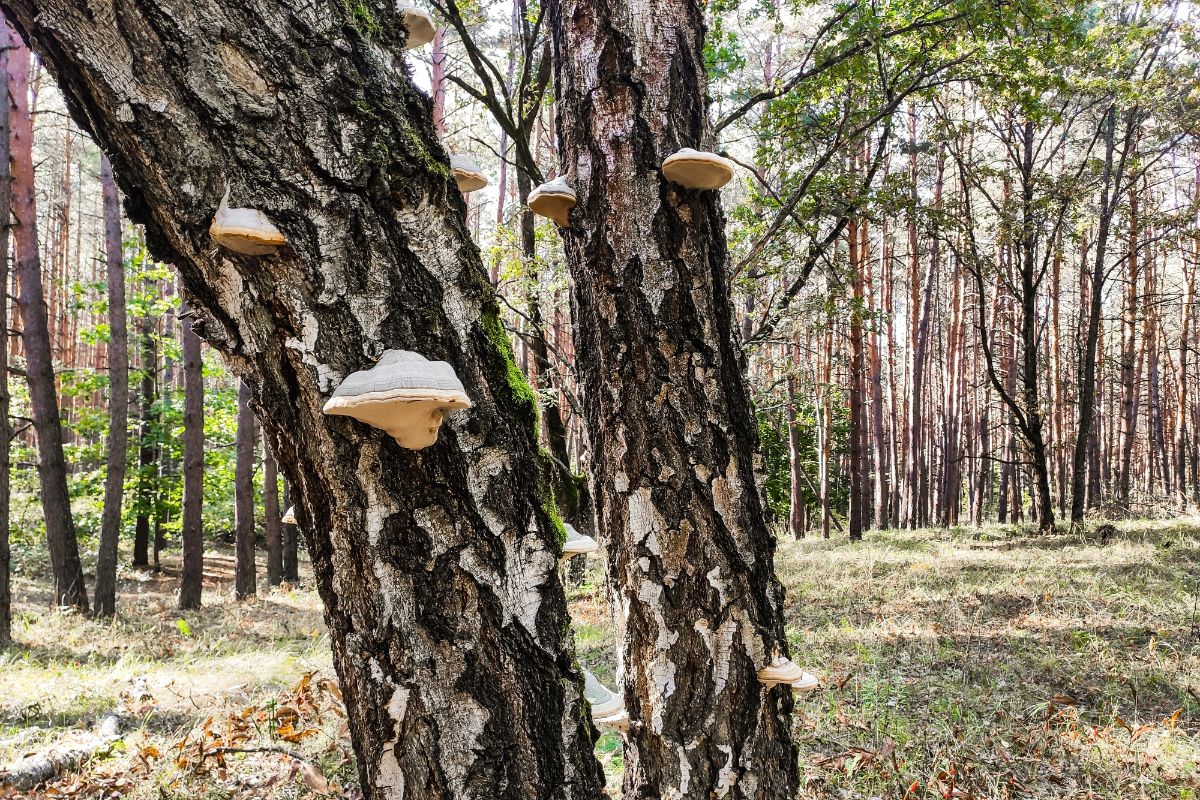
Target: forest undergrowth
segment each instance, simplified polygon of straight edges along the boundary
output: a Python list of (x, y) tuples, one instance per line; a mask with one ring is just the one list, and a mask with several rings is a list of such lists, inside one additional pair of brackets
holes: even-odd
[[(822, 679), (822, 689), (797, 701), (793, 729), (801, 752), (802, 798), (1190, 798), (1200, 797), (1200, 520), (1186, 523), (1126, 523), (1105, 541), (1077, 535), (1034, 536), (1013, 528), (870, 533), (863, 543), (815, 539), (781, 542), (776, 563), (788, 597), (787, 619), (793, 658)], [(182, 614), (174, 608), (175, 561), (168, 558), (163, 575), (126, 570), (116, 621), (102, 622), (47, 611), (46, 580), (17, 580), (15, 635), (21, 646), (0, 656), (0, 764), (82, 735), (109, 709), (123, 714), (123, 737), (80, 770), (17, 797), (137, 798), (287, 798), (356, 795), (353, 760), (317, 596), (310, 586), (285, 587), (243, 604), (232, 600), (232, 559), (222, 554), (206, 559), (205, 609)], [(592, 558), (584, 580), (570, 591), (579, 658), (610, 686), (613, 672), (613, 632), (597, 559)], [(620, 739), (606, 732), (597, 743), (613, 798), (620, 794)]]

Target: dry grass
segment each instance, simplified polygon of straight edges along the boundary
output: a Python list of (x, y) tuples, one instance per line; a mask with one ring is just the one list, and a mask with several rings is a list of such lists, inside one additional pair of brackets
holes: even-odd
[[(803, 798), (1200, 798), (1200, 625), (1196, 603), (1200, 579), (1200, 526), (1126, 526), (1105, 546), (1068, 536), (1034, 538), (1003, 530), (871, 534), (863, 544), (815, 540), (782, 543), (776, 565), (788, 591), (788, 623), (794, 657), (824, 679), (825, 688), (798, 704), (794, 729), (802, 753)], [(251, 603), (234, 603), (229, 591), (231, 561), (211, 558), (205, 610), (184, 615), (174, 610), (174, 577), (126, 574), (116, 622), (100, 622), (46, 612), (44, 585), (18, 583), (18, 649), (0, 656), (0, 763), (39, 749), (119, 706), (131, 720), (122, 744), (81, 772), (33, 796), (172, 798), (314, 797), (287, 757), (272, 752), (202, 758), (201, 747), (272, 745), (295, 751), (330, 778), (348, 783), (354, 778), (338, 700), (330, 676), (328, 646), (315, 593), (307, 590), (275, 591)], [(571, 593), (580, 658), (605, 681), (612, 681), (612, 632), (594, 558), (586, 580)], [(619, 785), (620, 741), (610, 733), (597, 746), (614, 788)]]

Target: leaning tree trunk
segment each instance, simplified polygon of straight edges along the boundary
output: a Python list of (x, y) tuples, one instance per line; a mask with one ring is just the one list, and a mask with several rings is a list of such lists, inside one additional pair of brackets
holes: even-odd
[(184, 397), (183, 424), (183, 479), (181, 521), (182, 560), (179, 599), (179, 608), (185, 610), (201, 608), (203, 569), (203, 529), (204, 415), (201, 341), (193, 329), (191, 314), (185, 313), (180, 316), (182, 346)]
[(787, 652), (782, 621), (783, 592), (773, 573), (774, 540), (768, 531), (754, 472), (756, 428), (734, 345), (723, 219), (718, 193), (685, 191), (663, 180), (658, 165), (679, 147), (707, 145), (702, 5), (681, 0), (618, 2), (614, 0), (556, 0), (548, 6), (555, 56), (560, 158), (580, 200), (564, 236), (576, 315), (576, 349), (594, 455), (597, 515), (608, 544), (610, 585), (622, 619), (624, 696), (633, 724), (625, 738), (625, 798), (793, 798), (797, 784), (796, 751), (790, 739), (791, 693), (786, 686), (764, 691), (755, 674), (773, 655)]
[(87, 612), (89, 606), (66, 481), (67, 467), (63, 450), (63, 436), (53, 367), (47, 307), (44, 295), (37, 232), (37, 220), (32, 152), (32, 123), (28, 100), (29, 50), (15, 40), (8, 59), (8, 84), (13, 113), (11, 120), (11, 184), (16, 243), (15, 273), (19, 286), (18, 301), (23, 326), (22, 337), (27, 363), (27, 378), (38, 448), (41, 498), (54, 583), (54, 603)]
[(128, 345), (122, 237), (119, 199), (109, 160), (102, 155), (100, 169), (104, 213), (110, 334), (107, 350), (109, 385), (109, 428), (104, 501), (96, 569), (95, 610), (96, 615), (108, 616), (115, 613), (116, 576), (128, 443)]
[[(291, 484), (323, 600), (364, 794), (373, 798), (599, 798), (603, 783), (573, 652), (566, 601), (555, 571), (563, 534), (538, 465), (534, 397), (517, 372), (479, 252), (463, 224), (464, 206), (432, 127), (428, 103), (408, 77), (400, 14), (392, 2), (232, 0), (109, 0), (0, 1), (53, 70), (76, 118), (108, 150), (132, 220), (146, 225), (151, 252), (176, 264), (196, 308), (195, 326), (248, 384), (267, 439)], [(388, 348), (403, 348), (451, 362), (475, 406), (450, 418), (434, 447), (406, 451), (383, 432), (320, 410), (343, 376), (368, 367)], [(261, 208), (289, 239), (277, 256), (249, 259), (217, 249), (208, 234), (209, 220), (228, 187), (232, 205)]]
[(255, 418), (250, 406), (251, 389), (243, 380), (239, 385), (237, 404), (236, 456), (234, 485), (235, 503), (235, 598), (241, 600), (256, 595), (255, 528), (255, 496), (253, 480), (257, 438)]
[[(0, 648), (11, 642), (11, 567), (10, 538), (11, 472), (10, 452), (11, 430), (9, 421), (10, 397), (8, 379), (9, 357), (9, 307), (8, 303), (11, 202), (10, 147), (10, 103), (0, 103), (0, 332), (0, 434)], [(6, 76), (9, 53), (15, 38), (7, 22), (0, 16), (0, 80)]]

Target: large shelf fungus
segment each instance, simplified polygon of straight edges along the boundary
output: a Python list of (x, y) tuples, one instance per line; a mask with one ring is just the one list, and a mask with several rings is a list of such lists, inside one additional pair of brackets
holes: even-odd
[(571, 209), (575, 207), (577, 200), (575, 191), (568, 183), (565, 175), (536, 187), (528, 196), (527, 205), (534, 214), (552, 219), (559, 227), (570, 228), (569, 214)]
[(599, 546), (597, 541), (591, 537), (581, 533), (568, 523), (563, 523), (567, 534), (560, 563), (566, 561), (575, 556), (598, 551)]
[(435, 37), (436, 29), (429, 14), (420, 8), (412, 5), (401, 5), (399, 9), (404, 25), (408, 33), (405, 49), (413, 49), (432, 42)]
[(734, 174), (733, 163), (724, 157), (713, 153), (697, 151), (690, 148), (683, 148), (663, 161), (662, 173), (670, 181), (684, 188), (704, 190), (719, 189), (731, 180)]
[(789, 659), (782, 657), (777, 657), (772, 660), (771, 664), (758, 672), (758, 679), (769, 689), (781, 684), (788, 684), (796, 692), (810, 692), (819, 686), (818, 678), (806, 672)]
[(262, 211), (251, 208), (230, 208), (229, 203), (230, 192), (228, 188), (222, 198), (209, 228), (210, 237), (220, 245), (238, 254), (259, 256), (273, 254), (286, 243), (286, 238)]
[(484, 188), (489, 184), (479, 165), (470, 156), (461, 154), (450, 154), (451, 171), (461, 193), (466, 194)]
[(289, 507), (284, 513), (281, 518), (281, 523), (294, 525), (298, 523), (295, 513), (294, 507)]
[(583, 669), (585, 679), (584, 694), (591, 707), (592, 720), (596, 725), (624, 730), (629, 727), (629, 717), (624, 705), (623, 697), (611, 691), (601, 684), (591, 672)]
[(472, 403), (450, 364), (440, 361), (430, 361), (418, 353), (402, 350), (387, 350), (372, 368), (351, 374), (337, 388), (323, 409), (326, 414), (348, 416), (386, 431), (402, 446), (409, 449), (422, 449), (435, 443), (444, 416), (455, 410), (470, 408)]

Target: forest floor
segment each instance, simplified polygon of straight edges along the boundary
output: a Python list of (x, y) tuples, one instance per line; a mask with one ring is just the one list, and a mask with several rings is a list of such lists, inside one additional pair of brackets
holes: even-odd
[[(776, 565), (787, 591), (792, 658), (822, 678), (823, 688), (797, 702), (794, 731), (801, 752), (802, 798), (1200, 798), (1200, 523), (1126, 523), (1106, 544), (1075, 536), (1033, 537), (1008, 529), (870, 533), (862, 544), (820, 539), (781, 543)], [(305, 586), (273, 590), (250, 602), (232, 601), (232, 559), (221, 554), (206, 560), (205, 609), (183, 614), (174, 609), (175, 561), (161, 575), (125, 570), (117, 620), (104, 623), (49, 611), (46, 583), (18, 578), (15, 634), (21, 646), (0, 656), (0, 765), (82, 734), (106, 711), (118, 708), (125, 717), (124, 737), (83, 769), (23, 797), (228, 798), (291, 798), (320, 796), (313, 788), (353, 786), (353, 764), (317, 596)], [(570, 591), (580, 658), (608, 683), (612, 677), (612, 631), (595, 558), (584, 581)], [(620, 741), (609, 732), (597, 744), (614, 796), (619, 795)], [(220, 753), (218, 747), (251, 748), (267, 746), (297, 753), (302, 763), (278, 752)]]

